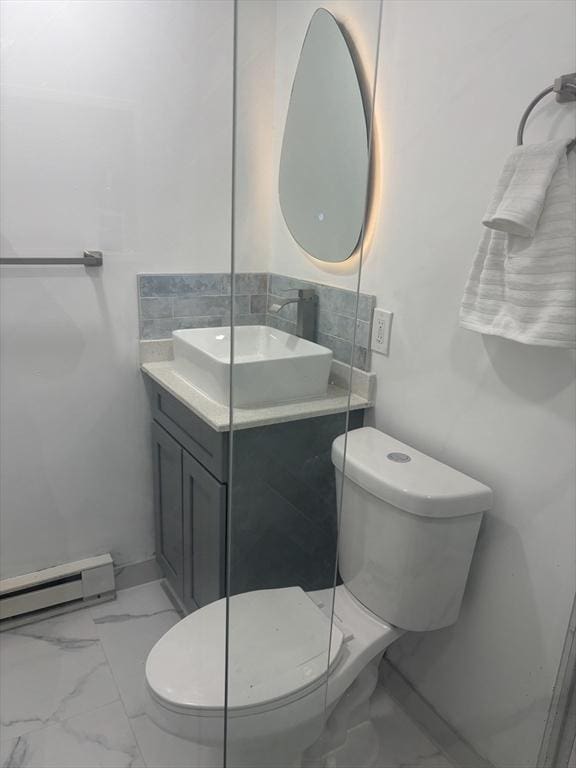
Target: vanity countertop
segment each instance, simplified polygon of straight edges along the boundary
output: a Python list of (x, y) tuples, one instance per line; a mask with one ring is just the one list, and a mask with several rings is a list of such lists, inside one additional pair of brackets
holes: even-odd
[[(177, 373), (173, 365), (171, 341), (142, 341), (140, 345), (141, 370), (215, 430), (219, 432), (230, 431), (230, 409), (208, 398)], [(334, 361), (327, 393), (324, 397), (259, 407), (234, 409), (234, 429), (243, 429), (344, 412), (348, 409), (348, 396), (347, 383), (349, 366)], [(375, 374), (353, 369), (350, 409), (354, 410), (371, 408), (374, 404)]]

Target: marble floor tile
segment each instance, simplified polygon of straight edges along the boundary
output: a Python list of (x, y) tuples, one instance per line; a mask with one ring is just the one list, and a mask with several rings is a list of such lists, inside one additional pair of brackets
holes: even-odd
[(372, 696), (370, 710), (371, 723), (374, 727), (379, 743), (379, 751), (374, 765), (380, 768), (453, 768), (453, 766), (436, 746), (394, 701), (386, 692), (383, 686), (378, 686)]
[[(0, 634), (0, 768), (221, 768), (221, 756), (163, 731), (150, 720), (144, 711), (144, 669), (146, 657), (155, 643), (180, 617), (157, 581), (121, 591), (115, 601), (22, 627)], [(349, 722), (348, 730), (335, 740), (331, 752), (320, 755), (318, 765), (329, 768), (453, 768), (437, 748), (386, 692), (382, 686), (378, 686), (370, 698)]]
[(0, 765), (4, 768), (144, 768), (144, 764), (128, 720), (120, 701), (91, 712), (75, 716), (62, 723), (51, 725), (41, 729), (0, 743)]
[(223, 764), (222, 753), (209, 751), (164, 731), (154, 724), (147, 715), (141, 715), (131, 720), (132, 727), (145, 762), (149, 768), (220, 768)]
[(0, 634), (0, 739), (18, 736), (118, 700), (119, 693), (106, 660), (94, 623), (88, 611), (84, 610), (20, 627)]
[(144, 678), (146, 658), (153, 646), (180, 618), (159, 582), (150, 582), (143, 585), (120, 591), (115, 601), (99, 605), (90, 609), (97, 631), (129, 717), (134, 717), (144, 713)]

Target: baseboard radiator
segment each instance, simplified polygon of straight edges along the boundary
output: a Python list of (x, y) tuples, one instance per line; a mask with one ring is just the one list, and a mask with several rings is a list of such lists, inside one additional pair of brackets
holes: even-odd
[(115, 598), (115, 580), (112, 556), (108, 554), (98, 556), (64, 564), (0, 581), (0, 628), (4, 629), (49, 615), (54, 615), (93, 603)]

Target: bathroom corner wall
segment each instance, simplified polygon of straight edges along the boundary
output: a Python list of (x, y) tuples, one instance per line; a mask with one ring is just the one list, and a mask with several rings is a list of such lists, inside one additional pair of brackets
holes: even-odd
[[(332, 350), (334, 359), (354, 366), (362, 370), (370, 370), (370, 358), (369, 343), (376, 297), (372, 295), (361, 293), (358, 299), (358, 308), (356, 292), (319, 283), (271, 273), (268, 290), (269, 304), (280, 301), (288, 295), (295, 295), (295, 289), (314, 289), (318, 298), (318, 327), (317, 342)], [(268, 312), (266, 319), (267, 324), (289, 333), (296, 334), (297, 307), (293, 304), (275, 314)]]
[[(464, 331), (458, 327), (459, 303), (481, 232), (481, 220), (506, 156), (514, 145), (519, 118), (532, 97), (561, 73), (574, 71), (575, 5), (569, 0), (409, 0), (384, 0), (375, 122), (376, 173), (360, 290), (377, 294), (377, 306), (394, 311), (390, 355), (372, 354), (372, 370), (378, 374), (377, 404), (372, 417), (374, 425), (494, 487), (495, 503), (482, 528), (460, 619), (456, 627), (427, 635), (410, 635), (390, 649), (388, 656), (419, 691), (478, 752), (500, 768), (535, 768), (575, 586), (575, 390), (576, 362), (573, 352), (521, 345)], [(276, 35), (274, 149), (277, 167), (290, 91), (305, 28), (317, 2), (278, 2)], [(325, 265), (307, 256), (290, 237), (275, 195), (273, 199), (270, 272), (301, 279), (356, 289), (358, 257), (338, 265)], [(367, 0), (328, 0), (322, 4), (349, 30), (368, 73), (372, 67), (375, 4)], [(576, 135), (574, 105), (557, 105), (551, 97), (536, 110), (526, 130), (527, 142)]]
[[(481, 232), (481, 220), (508, 152), (513, 148), (519, 118), (530, 100), (559, 74), (574, 71), (576, 5), (562, 0), (484, 2), (480, 0), (388, 0), (384, 3), (377, 113), (381, 182), (375, 237), (365, 259), (361, 287), (378, 293), (378, 306), (394, 311), (390, 356), (373, 355), (372, 369), (378, 374), (377, 405), (372, 419), (377, 427), (492, 486), (496, 503), (483, 524), (459, 622), (451, 629), (403, 638), (390, 649), (388, 656), (419, 691), (475, 749), (499, 768), (535, 767), (575, 588), (575, 357), (572, 351), (529, 346), (465, 331), (458, 326), (459, 303)], [(576, 135), (575, 105), (557, 105), (551, 97), (536, 110), (525, 131), (529, 142)]]
[[(104, 251), (104, 268), (89, 271), (81, 267), (2, 267), (0, 276), (1, 472), (0, 560), (3, 578), (110, 550), (117, 564), (139, 561), (153, 554), (152, 501), (148, 405), (138, 366), (138, 307), (135, 276), (139, 272), (229, 271), (230, 260), (232, 28), (232, 4), (226, 0), (196, 2), (120, 0), (114, 2), (47, 0), (2, 2), (2, 170), (1, 211), (2, 253), (6, 256), (78, 256), (86, 248)], [(249, 163), (251, 146), (243, 154)]]
[[(236, 325), (267, 325), (297, 335), (297, 310), (295, 304), (288, 304), (278, 313), (270, 312), (270, 305), (295, 294), (295, 290), (301, 288), (313, 289), (318, 299), (318, 342), (332, 350), (334, 359), (349, 365), (352, 358), (354, 367), (370, 370), (369, 342), (373, 311), (376, 301), (375, 295), (360, 294), (357, 319), (355, 292), (318, 283), (267, 273), (235, 272), (234, 321)], [(189, 273), (185, 274), (138, 274), (138, 295), (140, 322), (140, 338), (145, 340), (170, 338), (173, 330), (221, 326), (230, 324), (231, 300), (231, 279), (229, 273)]]

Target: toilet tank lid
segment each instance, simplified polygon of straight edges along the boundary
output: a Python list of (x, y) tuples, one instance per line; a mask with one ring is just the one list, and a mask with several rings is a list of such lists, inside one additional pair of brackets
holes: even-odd
[[(488, 510), (492, 508), (492, 492), (489, 487), (372, 427), (365, 427), (349, 431), (346, 448), (345, 476), (373, 495), (403, 510), (421, 516), (442, 518), (468, 515)], [(332, 447), (332, 460), (336, 468), (342, 471), (344, 460), (345, 435), (341, 435), (334, 440)]]

